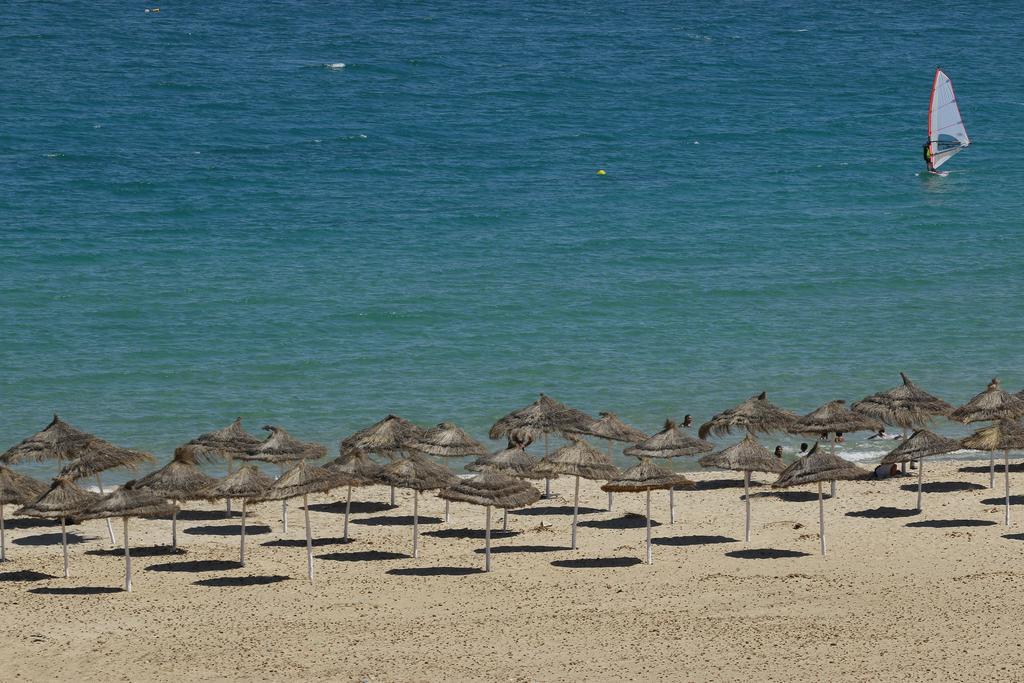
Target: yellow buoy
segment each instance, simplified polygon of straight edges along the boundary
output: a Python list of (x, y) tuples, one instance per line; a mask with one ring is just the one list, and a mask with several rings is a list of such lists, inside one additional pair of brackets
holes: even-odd
[(595, 173), (598, 175), (606, 175), (606, 171), (604, 169), (600, 169)]

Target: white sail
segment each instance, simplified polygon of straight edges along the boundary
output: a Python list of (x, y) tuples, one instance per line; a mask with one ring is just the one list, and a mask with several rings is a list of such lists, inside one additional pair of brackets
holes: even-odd
[(929, 110), (928, 133), (933, 168), (937, 169), (957, 153), (969, 145), (970, 143), (949, 77), (939, 69), (936, 69), (933, 85)]

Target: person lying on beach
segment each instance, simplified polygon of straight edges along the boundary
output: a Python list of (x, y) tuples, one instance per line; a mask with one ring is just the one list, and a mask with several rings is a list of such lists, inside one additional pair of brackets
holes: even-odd
[(895, 476), (900, 472), (895, 464), (889, 465), (881, 464), (874, 469), (874, 477), (877, 479), (883, 479)]

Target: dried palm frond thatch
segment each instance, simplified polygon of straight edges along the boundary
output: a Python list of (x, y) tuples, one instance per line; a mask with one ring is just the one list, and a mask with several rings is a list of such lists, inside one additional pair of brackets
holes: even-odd
[(317, 459), (325, 456), (327, 452), (326, 448), (319, 444), (311, 442), (304, 442), (294, 438), (283, 428), (271, 425), (265, 425), (263, 429), (270, 432), (269, 436), (256, 447), (236, 457), (242, 460), (257, 460), (272, 463), (279, 463), (292, 462), (307, 459)]
[(599, 412), (600, 418), (584, 428), (569, 430), (569, 432), (602, 438), (611, 441), (617, 441), (631, 443), (637, 443), (646, 439), (648, 435), (640, 430), (622, 421), (614, 412)]
[(601, 487), (606, 492), (644, 492), (646, 497), (646, 563), (653, 564), (653, 557), (651, 539), (651, 526), (650, 495), (652, 490), (671, 490), (677, 487), (693, 488), (695, 483), (666, 469), (659, 467), (646, 458), (641, 458), (637, 464), (616, 476)]
[(472, 437), (467, 432), (451, 422), (442, 422), (436, 426), (426, 430), (411, 440), (409, 448), (423, 454), (446, 458), (455, 457), (478, 457), (488, 454), (488, 448)]
[(701, 439), (693, 437), (679, 429), (673, 420), (667, 420), (662, 430), (648, 438), (623, 451), (625, 455), (650, 458), (668, 458), (692, 456), (714, 450), (714, 445)]
[(491, 508), (496, 507), (505, 509), (520, 508), (532, 504), (541, 498), (540, 491), (523, 480), (495, 472), (486, 472), (468, 479), (461, 479), (451, 487), (441, 490), (438, 495), (447, 501), (463, 502), (486, 507), (485, 526), (485, 572), (491, 572)]
[(709, 435), (724, 436), (732, 433), (732, 429), (743, 429), (750, 433), (763, 433), (786, 430), (798, 418), (796, 414), (778, 407), (768, 401), (765, 391), (746, 400), (740, 404), (716, 415), (699, 427), (698, 434), (701, 439), (706, 439)]
[(968, 402), (952, 411), (949, 415), (949, 419), (966, 424), (981, 421), (1013, 420), (1024, 416), (1024, 399), (1001, 389), (999, 379), (993, 378), (985, 390), (971, 398)]
[(833, 454), (820, 451), (816, 442), (807, 454), (797, 459), (782, 472), (773, 486), (778, 488), (796, 486), (817, 482), (819, 506), (819, 526), (820, 546), (822, 555), (826, 555), (826, 549), (822, 487), (822, 482), (829, 481), (862, 479), (868, 477), (869, 473), (856, 465)]
[[(179, 446), (175, 451), (172, 461), (163, 467), (135, 480), (133, 488), (150, 490), (175, 502), (206, 499), (205, 491), (216, 485), (218, 481), (200, 470), (194, 449)], [(172, 550), (177, 550), (177, 508), (172, 513)]]
[(0, 465), (0, 561), (6, 561), (6, 555), (4, 506), (9, 504), (24, 505), (41, 497), (49, 488), (47, 484), (14, 471), (7, 467)]
[(265, 475), (254, 465), (244, 465), (238, 470), (220, 480), (203, 493), (203, 497), (209, 500), (220, 499), (241, 499), (242, 505), (240, 527), (240, 565), (245, 567), (245, 553), (247, 502), (259, 498), (274, 484), (273, 480)]
[(247, 454), (254, 449), (258, 448), (263, 442), (257, 437), (244, 430), (241, 423), (241, 417), (237, 417), (228, 427), (202, 434), (183, 445), (189, 447), (198, 455), (209, 457), (214, 456), (232, 458)]
[(69, 567), (66, 528), (66, 519), (74, 517), (98, 499), (98, 495), (77, 486), (72, 479), (59, 477), (54, 480), (49, 489), (38, 498), (17, 510), (14, 514), (49, 519), (60, 519), (62, 539), (64, 567), (64, 577), (69, 578)]
[(542, 459), (535, 468), (535, 472), (544, 476), (559, 475), (569, 475), (575, 477), (573, 516), (571, 531), (571, 549), (576, 549), (577, 526), (580, 479), (607, 480), (617, 475), (619, 471), (610, 458), (577, 437), (573, 437), (571, 442)]
[(716, 452), (702, 457), (699, 462), (700, 466), (717, 468), (744, 472), (745, 527), (744, 541), (749, 543), (750, 531), (750, 478), (753, 471), (780, 474), (785, 468), (783, 462), (759, 442), (749, 431), (743, 441)]
[(420, 492), (446, 488), (457, 483), (458, 479), (448, 468), (432, 461), (415, 452), (411, 456), (387, 465), (382, 469), (380, 477), (383, 482), (399, 488), (413, 489), (414, 496), (413, 517), (413, 539), (412, 550), (414, 558), (418, 557), (418, 500)]
[(325, 467), (336, 475), (346, 487), (346, 494), (343, 542), (349, 543), (349, 523), (351, 508), (352, 486), (365, 486), (377, 483), (380, 477), (382, 467), (373, 461), (360, 449), (352, 448), (329, 463)]
[(883, 427), (881, 420), (862, 413), (858, 413), (845, 408), (845, 400), (833, 400), (823, 405), (806, 415), (800, 417), (789, 426), (788, 431), (793, 434), (816, 436), (829, 433), (850, 433), (860, 431), (877, 431)]
[(422, 428), (407, 420), (396, 415), (390, 414), (381, 420), (352, 434), (341, 441), (341, 450), (343, 454), (353, 449), (358, 449), (370, 454), (389, 456), (395, 456), (405, 451), (409, 441), (418, 436), (423, 432)]
[(540, 460), (527, 453), (520, 447), (510, 447), (479, 458), (472, 463), (466, 466), (467, 470), (475, 472), (496, 472), (516, 477), (530, 479), (539, 479), (544, 477), (534, 471)]
[(962, 445), (966, 448), (991, 452), (1003, 451), (1004, 455), (1005, 500), (1004, 515), (1004, 524), (1009, 526), (1010, 494), (1010, 486), (1008, 454), (1010, 450), (1024, 450), (1024, 427), (1017, 420), (1001, 419), (986, 427), (979, 429), (962, 441)]
[(953, 452), (959, 450), (963, 447), (959, 441), (944, 437), (925, 429), (919, 429), (889, 452), (881, 461), (881, 465), (888, 465), (918, 461), (918, 477), (917, 510), (922, 510), (922, 489), (924, 462), (923, 458)]
[(921, 427), (934, 417), (949, 415), (953, 408), (950, 404), (924, 391), (910, 380), (905, 374), (901, 372), (902, 384), (897, 387), (871, 395), (850, 405), (853, 411), (865, 414), (892, 425), (907, 429), (916, 429)]

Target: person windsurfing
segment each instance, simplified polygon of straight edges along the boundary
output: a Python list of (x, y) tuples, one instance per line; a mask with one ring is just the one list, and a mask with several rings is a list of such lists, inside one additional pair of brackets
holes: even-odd
[(923, 148), (923, 157), (926, 164), (927, 172), (932, 173), (936, 171), (933, 165), (932, 160), (931, 146), (930, 139), (924, 143)]

